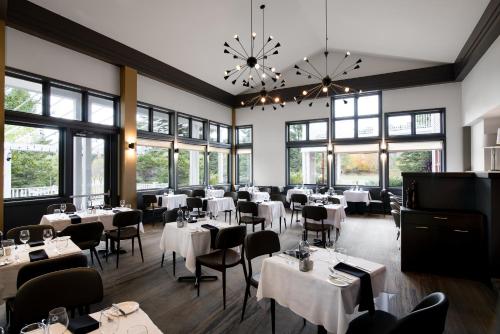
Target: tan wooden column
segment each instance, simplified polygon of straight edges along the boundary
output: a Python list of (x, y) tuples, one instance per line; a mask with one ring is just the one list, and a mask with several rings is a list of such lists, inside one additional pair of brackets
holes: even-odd
[(232, 177), (232, 181), (233, 189), (236, 182), (236, 110), (234, 107), (232, 110), (232, 132), (233, 136), (231, 153), (232, 165), (231, 163), (232, 169), (232, 174), (231, 172)]
[(128, 145), (132, 143), (136, 146), (137, 141), (136, 115), (137, 103), (137, 70), (125, 66), (120, 69), (120, 121), (121, 119), (120, 144), (120, 199), (124, 199), (127, 203), (131, 203), (132, 207), (135, 208), (137, 203), (136, 178), (136, 147), (132, 149)]
[(0, 155), (2, 158), (2, 163), (0, 163), (0, 231), (3, 231), (4, 225), (4, 163), (5, 159), (4, 154), (4, 137), (5, 115), (4, 105), (5, 79), (5, 20), (0, 18)]

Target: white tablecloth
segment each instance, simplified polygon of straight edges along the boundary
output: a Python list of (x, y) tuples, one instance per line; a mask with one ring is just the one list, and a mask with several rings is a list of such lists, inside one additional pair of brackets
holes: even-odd
[(259, 188), (257, 187), (253, 187), (253, 186), (251, 187), (242, 187), (238, 188), (238, 191), (243, 191), (254, 192), (258, 192), (259, 190)]
[(224, 212), (222, 211), (228, 210), (235, 211), (236, 209), (235, 207), (233, 198), (228, 197), (225, 197), (221, 198), (207, 199), (207, 212), (211, 212), (214, 217), (218, 216), (219, 212)]
[(343, 192), (345, 199), (348, 202), (363, 202), (367, 204), (365, 205), (369, 205), (371, 199), (369, 191), (364, 190), (360, 191), (354, 190), (347, 190)]
[[(264, 259), (262, 263), (259, 286), (257, 292), (257, 300), (264, 298), (273, 298), (281, 305), (290, 309), (295, 313), (316, 325), (323, 325), (327, 331), (342, 334), (346, 332), (349, 324), (348, 314), (352, 314), (359, 301), (360, 280), (356, 278), (348, 287), (337, 287), (328, 281), (329, 270), (328, 266), (333, 265), (327, 261), (331, 259), (326, 250), (320, 249), (313, 253), (311, 257), (314, 262), (314, 269), (308, 273), (299, 271), (299, 262), (294, 258), (280, 255)], [(382, 265), (359, 258), (349, 257), (347, 262), (370, 270), (374, 298), (384, 289), (386, 268)]]
[(252, 192), (254, 193), (250, 193), (253, 202), (262, 202), (267, 201), (271, 198), (270, 197), (269, 193), (265, 192)]
[(284, 206), (281, 201), (269, 201), (267, 202), (263, 202), (258, 205), (258, 216), (265, 218), (266, 222), (265, 221), (266, 225), (270, 225), (272, 222), (277, 221), (279, 222), (280, 217), (286, 217), (286, 211)]
[(292, 193), (293, 194), (305, 194), (307, 195), (311, 193), (311, 189), (298, 188), (294, 188), (292, 189), (288, 189), (287, 192), (286, 199), (289, 203), (291, 200)]
[(225, 191), (222, 189), (207, 189), (206, 193), (206, 197), (210, 198), (211, 197), (220, 198), (224, 197), (224, 195)]
[(213, 221), (206, 220), (195, 223), (189, 224), (185, 227), (181, 228), (177, 228), (177, 223), (175, 222), (165, 224), (160, 243), (160, 248), (163, 252), (170, 251), (174, 251), (186, 259), (185, 265), (188, 270), (194, 273), (196, 269), (196, 256), (207, 254), (211, 251), (210, 245), (211, 239), (209, 230), (201, 227), (202, 224), (209, 224), (218, 227), (219, 229), (229, 227), (229, 224)]
[[(105, 230), (112, 230), (116, 228), (113, 225), (113, 218), (114, 214), (113, 210), (125, 211), (132, 210), (128, 208), (123, 208), (119, 207), (112, 210), (96, 210), (95, 214), (90, 214), (85, 211), (81, 212), (77, 212), (76, 214), (81, 217), (81, 223), (86, 223), (99, 221), (103, 223)], [(61, 231), (67, 226), (71, 225), (71, 220), (67, 214), (59, 214), (50, 214), (42, 216), (40, 223), (46, 225), (50, 225), (54, 227), (56, 231)], [(140, 225), (140, 230), (144, 233), (142, 222)]]
[[(335, 226), (336, 228), (341, 229), (341, 223), (346, 217), (346, 215), (344, 207), (340, 204), (329, 204), (324, 206), (325, 207), (327, 211), (327, 215), (328, 215), (326, 220), (324, 220), (324, 224), (331, 225)], [(308, 223), (317, 224), (321, 224), (321, 222), (310, 219), (307, 220)], [(300, 222), (302, 226), (304, 222), (304, 218), (303, 217)]]
[(324, 200), (329, 198), (327, 197), (331, 197), (336, 198), (341, 202), (339, 203), (345, 208), (347, 208), (347, 201), (345, 200), (345, 196), (341, 195), (337, 195), (319, 194), (314, 194), (310, 195), (311, 200)]
[[(29, 252), (32, 251), (43, 249), (45, 250), (49, 258), (55, 258), (66, 255), (81, 253), (81, 249), (70, 240), (68, 242), (68, 247), (62, 250), (60, 255), (53, 244), (29, 248), (25, 251), (23, 246), (18, 246), (18, 249), (14, 251), (10, 257), (13, 261), (13, 263), (6, 265), (0, 267), (0, 301), (12, 297), (14, 297), (17, 291), (17, 277), (19, 269), (30, 262), (29, 257)], [(6, 257), (0, 257), (0, 262), (6, 260)], [(15, 259), (16, 255), (18, 258), (17, 262)]]
[(161, 197), (162, 199), (162, 207), (166, 207), (169, 210), (176, 209), (180, 207), (178, 206), (184, 207), (188, 204), (186, 204), (187, 195), (185, 194), (176, 194), (172, 195), (157, 195), (157, 198)]

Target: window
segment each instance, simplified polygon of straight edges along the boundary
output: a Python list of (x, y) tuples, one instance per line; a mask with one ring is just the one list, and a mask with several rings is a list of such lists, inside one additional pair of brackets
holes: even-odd
[(205, 184), (205, 146), (184, 145), (180, 145), (177, 161), (177, 183), (178, 187), (197, 185), (201, 185)]
[(226, 184), (230, 183), (229, 177), (230, 155), (230, 150), (222, 150), (211, 148), (211, 152), (209, 154), (209, 185)]
[(228, 144), (230, 143), (229, 138), (229, 126), (227, 126), (220, 124), (211, 123), (209, 128), (210, 130), (209, 136), (210, 142), (224, 144)]
[(327, 159), (327, 152), (326, 145), (322, 147), (292, 147), (288, 148), (288, 172), (289, 184), (327, 184), (327, 170), (328, 166)]
[(288, 142), (300, 141), (304, 141), (325, 140), (328, 138), (328, 124), (327, 120), (316, 120), (312, 121), (288, 122), (287, 124)]
[(218, 126), (213, 124), (210, 124), (210, 141), (213, 142), (217, 142), (218, 140)]
[(252, 142), (252, 128), (250, 127), (238, 127), (237, 130), (237, 144), (241, 145), (242, 144), (251, 144)]
[(204, 123), (200, 121), (192, 120), (192, 133), (191, 137), (195, 139), (204, 139)]
[(6, 124), (5, 129), (4, 150), (5, 148), (4, 173), (4, 194), (5, 198), (17, 198), (47, 196), (59, 194), (59, 162), (60, 134), (59, 130)]
[(158, 143), (159, 144), (139, 141), (137, 148), (137, 161), (136, 174), (137, 190), (141, 190), (163, 188), (169, 188), (170, 152), (170, 144), (165, 145)]
[(252, 183), (252, 149), (238, 149), (236, 158), (237, 162), (237, 178), (236, 182), (239, 184), (248, 184)]
[(88, 121), (94, 123), (105, 125), (114, 125), (114, 102), (112, 99), (89, 95), (89, 100)]
[(177, 116), (177, 126), (178, 136), (188, 138), (202, 140), (206, 139), (205, 136), (205, 121), (183, 116)]
[(379, 186), (379, 163), (378, 144), (365, 144), (361, 145), (334, 145), (335, 159), (335, 185)]
[(153, 132), (157, 133), (166, 134), (170, 134), (170, 114), (165, 112), (154, 109), (153, 110), (153, 127), (152, 125)]
[(149, 131), (149, 108), (139, 106), (137, 109), (136, 116), (137, 130), (148, 131)]
[(42, 84), (41, 82), (25, 80), (9, 76), (5, 76), (5, 97), (4, 106), (6, 110), (17, 111), (42, 115)]
[(402, 187), (402, 172), (442, 172), (443, 143), (440, 141), (435, 141), (433, 142), (402, 142), (388, 143), (388, 176), (389, 178), (388, 187)]
[(68, 119), (78, 120), (82, 120), (82, 93), (80, 92), (65, 89), (56, 87), (51, 87), (50, 92), (50, 116)]
[(307, 125), (305, 124), (290, 124), (289, 127), (289, 131), (288, 133), (289, 137), (289, 141), (303, 141), (307, 140), (307, 131), (306, 129)]
[(334, 133), (333, 138), (338, 139), (374, 138), (380, 137), (381, 132), (380, 129), (380, 94), (361, 95), (353, 97), (335, 97), (333, 105), (333, 125)]
[(326, 140), (328, 135), (327, 125), (327, 121), (323, 121), (325, 122), (313, 122), (309, 123), (309, 140)]
[(386, 132), (388, 137), (407, 136), (440, 136), (444, 134), (444, 109), (437, 109), (433, 110), (424, 110), (405, 112), (386, 113)]
[(189, 137), (189, 119), (182, 117), (178, 117), (178, 127), (177, 132), (178, 130), (178, 136), (185, 137)]
[(219, 126), (219, 136), (220, 134), (219, 142), (225, 144), (229, 144), (229, 128), (224, 126)]

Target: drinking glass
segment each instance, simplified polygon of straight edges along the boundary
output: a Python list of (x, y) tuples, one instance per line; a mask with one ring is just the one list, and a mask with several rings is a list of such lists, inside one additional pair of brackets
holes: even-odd
[(66, 208), (67, 208), (65, 203), (63, 203), (60, 205), (60, 209), (63, 214), (64, 214), (65, 210), (66, 212)]
[(120, 200), (120, 207), (123, 207), (121, 208), (125, 207), (125, 203), (126, 204), (125, 200)]
[(42, 323), (38, 322), (39, 323), (33, 323), (26, 326), (21, 329), (20, 333), (23, 334), (28, 334), (26, 333), (35, 334), (45, 334), (46, 330), (46, 325)]
[(338, 247), (340, 248), (336, 248), (335, 251), (336, 257), (339, 262), (346, 262), (348, 257), (346, 249), (344, 248)]
[(7, 239), (2, 241), (2, 246), (4, 250), (4, 256), (7, 257), (7, 260), (10, 260), (15, 246), (15, 243), (13, 239)]
[(127, 334), (148, 334), (148, 330), (147, 330), (146, 326), (142, 325), (134, 325), (127, 330)]
[(116, 333), (119, 327), (119, 324), (120, 320), (118, 315), (110, 308), (109, 308), (102, 311), (101, 312), (99, 323), (99, 329), (102, 334), (111, 334)]
[(333, 265), (334, 254), (335, 256), (335, 243), (336, 242), (328, 240), (330, 241), (326, 241), (325, 246), (325, 247), (328, 252), (329, 256), (329, 258), (332, 262)]
[(20, 241), (24, 244), (24, 248), (25, 250), (27, 249), (27, 245), (26, 245), (30, 238), (30, 234), (29, 230), (21, 230), (19, 236)]
[(46, 245), (47, 244), (48, 244), (53, 237), (53, 233), (52, 229), (44, 229), (43, 232), (43, 239)]
[(68, 239), (56, 239), (56, 249), (60, 255), (65, 248), (67, 248), (68, 244)]
[(126, 204), (125, 207), (127, 208), (131, 208), (131, 204), (129, 203), (130, 204)]
[(69, 318), (66, 309), (63, 307), (58, 307), (49, 311), (47, 327), (48, 325), (50, 334), (61, 334), (65, 333), (69, 323)]

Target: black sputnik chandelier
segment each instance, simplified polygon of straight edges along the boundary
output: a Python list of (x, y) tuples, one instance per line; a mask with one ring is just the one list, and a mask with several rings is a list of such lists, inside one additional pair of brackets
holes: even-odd
[[(347, 51), (341, 61), (337, 65), (333, 71), (329, 73), (328, 64), (328, 13), (327, 0), (325, 0), (325, 49), (324, 53), (325, 59), (325, 73), (323, 74), (311, 63), (307, 57), (304, 57), (304, 62), (308, 65), (308, 69), (295, 65), (296, 74), (300, 76), (307, 76), (307, 79), (320, 80), (319, 84), (308, 90), (303, 90), (299, 95), (294, 97), (294, 100), (299, 104), (305, 99), (314, 99), (309, 103), (309, 107), (311, 107), (316, 99), (321, 96), (322, 92), (325, 96), (329, 96), (332, 91), (335, 94), (344, 94), (351, 93), (356, 91), (349, 87), (340, 85), (334, 82), (335, 81), (353, 71), (359, 69), (362, 59), (357, 59), (354, 63), (346, 64), (349, 62), (350, 52)], [(331, 106), (327, 100), (326, 107)]]
[(276, 72), (276, 68), (265, 64), (268, 57), (279, 54), (278, 48), (282, 45), (278, 42), (274, 45), (272, 35), (265, 39), (265, 5), (261, 5), (262, 15), (262, 48), (257, 50), (255, 47), (255, 41), (257, 34), (253, 30), (253, 1), (250, 1), (250, 18), (251, 44), (248, 52), (241, 42), (239, 35), (234, 35), (234, 39), (238, 42), (238, 47), (233, 47), (227, 42), (224, 43), (225, 48), (224, 53), (232, 55), (233, 59), (237, 59), (242, 64), (237, 64), (234, 69), (225, 70), (224, 80), (232, 79), (233, 86), (241, 79), (242, 86), (253, 89), (261, 87), (259, 92), (245, 101), (240, 102), (241, 106), (248, 106), (252, 109), (258, 104), (262, 105), (264, 111), (266, 103), (272, 105), (273, 109), (277, 109), (276, 105), (283, 107), (285, 104), (279, 96), (273, 96), (272, 91), (266, 89), (266, 79), (271, 78), (274, 84), (272, 90), (285, 86), (285, 80), (280, 80), (281, 73)]

